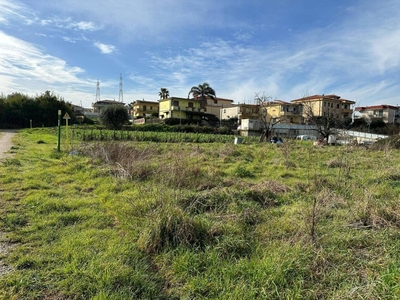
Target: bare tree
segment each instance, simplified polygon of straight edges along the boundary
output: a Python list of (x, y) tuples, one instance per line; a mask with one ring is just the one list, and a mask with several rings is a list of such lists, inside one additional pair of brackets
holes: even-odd
[(262, 125), (262, 133), (260, 138), (260, 142), (264, 142), (269, 136), (272, 131), (274, 125), (280, 121), (277, 119), (275, 119), (268, 115), (268, 110), (270, 109), (270, 105), (272, 101), (270, 96), (265, 95), (265, 92), (258, 92), (260, 93), (255, 93), (255, 95), (254, 99), (255, 103), (259, 105), (259, 120), (261, 121)]
[(336, 128), (342, 128), (344, 124), (344, 118), (339, 114), (333, 110), (327, 109), (322, 116), (318, 115), (314, 112), (314, 108), (311, 102), (303, 102), (303, 113), (305, 120), (305, 122), (316, 127), (318, 134), (328, 141), (329, 136), (334, 134)]

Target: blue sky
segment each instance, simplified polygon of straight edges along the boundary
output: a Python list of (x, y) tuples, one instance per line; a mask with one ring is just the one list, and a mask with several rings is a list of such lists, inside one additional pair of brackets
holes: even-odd
[(100, 81), (101, 99), (118, 99), (120, 73), (123, 79), (123, 101), (129, 103), (138, 99), (157, 100), (160, 87), (168, 88), (171, 96), (186, 97), (192, 86), (207, 82), (215, 89), (218, 97), (232, 99), (237, 103), (252, 103), (255, 93), (263, 92), (272, 98), (288, 101), (312, 94), (337, 94), (344, 98), (356, 101), (358, 106), (381, 104), (400, 105), (400, 1), (396, 0), (295, 0), (133, 0), (0, 0), (0, 92), (6, 95), (15, 92), (35, 95), (49, 90), (72, 103), (89, 107), (96, 100), (96, 82)]

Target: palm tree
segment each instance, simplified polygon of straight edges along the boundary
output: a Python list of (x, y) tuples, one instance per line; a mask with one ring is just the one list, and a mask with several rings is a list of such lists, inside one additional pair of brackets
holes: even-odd
[(206, 82), (202, 84), (200, 84), (192, 87), (188, 95), (188, 99), (191, 93), (192, 94), (194, 98), (200, 102), (200, 107), (204, 109), (206, 105), (207, 101), (207, 97), (214, 99), (216, 98), (216, 94), (214, 89), (210, 87), (210, 85)]
[(160, 100), (163, 99), (167, 99), (169, 96), (169, 92), (167, 88), (161, 88), (159, 94), (158, 94), (160, 98)]

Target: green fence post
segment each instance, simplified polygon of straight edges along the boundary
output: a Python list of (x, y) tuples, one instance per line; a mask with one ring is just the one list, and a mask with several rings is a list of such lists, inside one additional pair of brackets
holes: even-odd
[(62, 114), (61, 110), (58, 110), (58, 142), (57, 151), (60, 152), (60, 148), (61, 132), (61, 112)]

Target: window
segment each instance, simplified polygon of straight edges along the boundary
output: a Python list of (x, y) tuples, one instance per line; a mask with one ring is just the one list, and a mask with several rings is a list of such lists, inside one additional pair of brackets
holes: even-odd
[(153, 106), (150, 106), (150, 110), (153, 110)]
[(339, 109), (339, 104), (338, 105), (337, 103), (336, 108)]
[(193, 108), (193, 102), (189, 102), (188, 105), (189, 108)]
[(175, 100), (173, 101), (172, 102), (172, 106), (179, 106), (179, 101)]
[(144, 104), (143, 109), (144, 112), (145, 110), (146, 112), (147, 108)]

